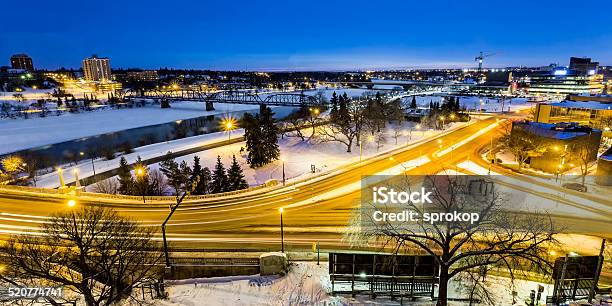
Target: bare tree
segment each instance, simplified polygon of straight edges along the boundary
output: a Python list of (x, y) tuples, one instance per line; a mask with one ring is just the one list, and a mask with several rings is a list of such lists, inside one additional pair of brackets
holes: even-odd
[(572, 144), (569, 149), (569, 155), (571, 159), (577, 162), (579, 166), (580, 170), (582, 185), (584, 185), (586, 176), (589, 171), (589, 167), (591, 163), (596, 160), (599, 143), (592, 143), (590, 140), (590, 135), (577, 138)]
[(116, 178), (112, 177), (114, 178), (105, 179), (95, 183), (92, 188), (93, 192), (99, 193), (110, 194), (118, 194), (119, 184)]
[(53, 286), (62, 286), (67, 290), (81, 297), (87, 306), (110, 305), (125, 300), (141, 302), (137, 294), (132, 294), (132, 290), (144, 281), (157, 278), (160, 272), (157, 265), (161, 257), (161, 253), (153, 239), (154, 231), (152, 227), (143, 227), (136, 222), (121, 216), (107, 208), (85, 206), (80, 209), (58, 213), (40, 227), (42, 235), (20, 235), (11, 237), (9, 241), (0, 247), (0, 253), (4, 258), (5, 268), (2, 272), (2, 280), (8, 280), (19, 285), (24, 285), (33, 280), (37, 280)]
[(511, 128), (511, 125), (507, 125), (505, 133), (501, 140), (501, 142), (505, 149), (509, 151), (513, 154), (518, 165), (518, 170), (520, 171), (529, 158), (532, 157), (540, 156), (547, 150), (547, 143), (544, 138), (529, 132), (521, 128)]
[(339, 98), (339, 107), (337, 110), (332, 107), (330, 115), (330, 123), (319, 128), (319, 134), (322, 142), (338, 142), (344, 144), (347, 148), (347, 152), (351, 152), (353, 144), (355, 141), (359, 144), (364, 124), (364, 117), (366, 106), (363, 100), (352, 100), (345, 94)]
[(164, 195), (168, 187), (168, 183), (166, 178), (164, 174), (159, 170), (158, 169), (154, 169), (148, 172), (150, 184), (150, 189), (151, 195), (155, 195), (157, 196)]
[[(512, 280), (520, 273), (525, 271), (547, 273), (553, 267), (548, 257), (548, 248), (557, 241), (553, 237), (558, 232), (549, 216), (538, 212), (520, 213), (513, 213), (506, 211), (510, 204), (504, 194), (495, 191), (493, 182), (487, 179), (470, 176), (452, 176), (436, 175), (421, 177), (395, 176), (382, 183), (377, 181), (376, 186), (386, 186), (400, 192), (431, 191), (430, 202), (387, 205), (382, 205), (378, 202), (363, 201), (346, 238), (358, 245), (382, 245), (385, 250), (391, 249), (395, 253), (423, 252), (433, 257), (439, 266), (439, 293), (437, 305), (447, 306), (448, 282), (463, 273), (469, 273), (479, 269), (499, 268), (507, 270)], [(387, 219), (382, 221), (374, 216), (374, 211), (391, 212), (410, 211), (416, 214), (415, 220), (392, 222)], [(475, 295), (476, 291), (487, 289), (483, 286), (487, 273), (479, 273), (480, 278), (472, 273), (473, 281), (478, 286), (471, 295)], [(454, 217), (455, 213), (472, 215), (477, 214), (478, 218), (462, 219), (448, 219), (449, 214)], [(441, 216), (440, 220), (433, 222), (433, 216)], [(512, 201), (519, 201), (518, 196), (513, 194)]]

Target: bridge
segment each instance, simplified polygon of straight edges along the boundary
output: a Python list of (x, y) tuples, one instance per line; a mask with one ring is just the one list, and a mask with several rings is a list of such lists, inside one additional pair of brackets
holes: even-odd
[(291, 92), (293, 93), (285, 92), (260, 93), (250, 90), (230, 90), (210, 92), (195, 90), (184, 89), (172, 90), (158, 90), (160, 89), (144, 90), (127, 90), (125, 97), (133, 99), (155, 99), (171, 101), (195, 101), (207, 103), (207, 110), (214, 102), (227, 103), (250, 104), (263, 104), (277, 106), (316, 106), (325, 103), (324, 101), (319, 101), (316, 97), (299, 93)]
[(410, 90), (416, 88), (420, 88), (424, 87), (429, 88), (437, 88), (442, 87), (459, 89), (473, 86), (476, 84), (466, 83), (457, 83), (446, 81), (440, 82), (436, 81), (420, 80), (390, 80), (374, 79), (369, 81), (348, 81), (326, 82), (325, 83), (334, 85), (339, 86), (356, 86), (360, 87), (364, 86), (370, 89), (377, 85), (393, 85), (401, 87), (405, 90)]

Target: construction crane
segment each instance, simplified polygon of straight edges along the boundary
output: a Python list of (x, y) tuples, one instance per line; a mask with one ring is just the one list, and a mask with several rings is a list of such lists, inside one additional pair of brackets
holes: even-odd
[(480, 75), (482, 71), (483, 59), (495, 55), (495, 53), (488, 53), (481, 51), (477, 57), (475, 57), (475, 61), (478, 61), (478, 74)]

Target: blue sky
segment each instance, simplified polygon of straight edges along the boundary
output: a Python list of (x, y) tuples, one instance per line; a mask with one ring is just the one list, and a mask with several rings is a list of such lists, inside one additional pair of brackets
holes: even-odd
[(482, 50), (497, 53), (485, 61), (485, 66), (568, 64), (569, 56), (589, 56), (603, 64), (612, 64), (612, 24), (609, 20), (612, 1), (523, 0), (515, 1), (432, 0), (426, 1), (333, 1), (244, 1), (240, 0), (226, 1), (41, 1), (9, 1), (5, 3), (0, 24), (0, 65), (7, 65), (10, 54), (23, 52), (33, 56), (35, 66), (44, 68), (79, 67), (81, 59), (93, 54), (110, 57), (112, 67), (137, 67), (146, 68), (171, 67), (234, 70), (320, 70), (417, 67), (474, 67), (474, 57)]

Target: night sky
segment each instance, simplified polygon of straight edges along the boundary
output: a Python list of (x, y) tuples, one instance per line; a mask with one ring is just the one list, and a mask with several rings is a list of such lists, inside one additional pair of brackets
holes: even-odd
[(243, 1), (239, 0), (227, 1), (42, 1), (3, 1), (0, 17), (0, 65), (8, 65), (11, 53), (26, 53), (32, 57), (37, 68), (79, 67), (82, 58), (95, 54), (111, 58), (112, 67), (160, 68), (164, 67), (230, 70), (322, 70), (421, 67), (475, 67), (474, 58), (480, 50), (497, 53), (485, 61), (485, 66), (495, 67), (524, 65), (535, 66), (556, 63), (567, 65), (570, 56), (588, 56), (604, 64), (612, 65), (612, 1), (569, 0), (489, 1), (456, 0), (352, 1)]

